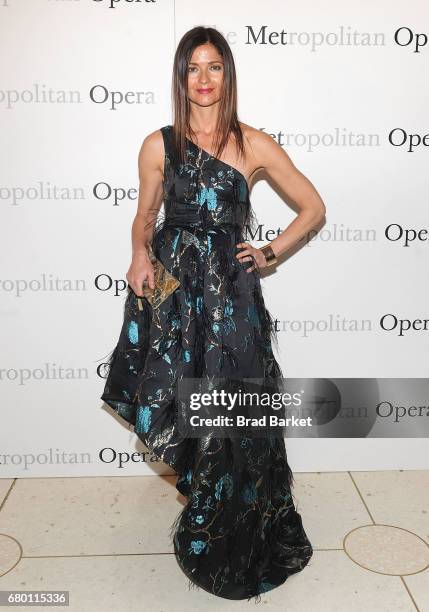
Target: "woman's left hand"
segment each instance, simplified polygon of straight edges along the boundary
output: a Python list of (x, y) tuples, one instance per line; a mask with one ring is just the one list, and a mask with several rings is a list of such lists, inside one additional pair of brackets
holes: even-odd
[(267, 266), (267, 262), (264, 253), (258, 248), (256, 248), (249, 244), (250, 243), (239, 243), (235, 246), (244, 250), (240, 251), (236, 256), (240, 262), (250, 261), (254, 261), (253, 265), (246, 270), (247, 274), (251, 272), (257, 268), (259, 269)]

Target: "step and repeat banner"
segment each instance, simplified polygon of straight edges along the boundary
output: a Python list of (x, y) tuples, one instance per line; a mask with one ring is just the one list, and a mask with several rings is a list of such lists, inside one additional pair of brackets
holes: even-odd
[[(0, 304), (1, 339), (0, 388), (1, 392), (0, 477), (171, 474), (171, 469), (158, 461), (102, 400), (106, 359), (119, 338), (126, 290), (126, 275), (131, 259), (131, 228), (138, 202), (138, 154), (145, 135), (171, 122), (171, 75), (175, 49), (183, 33), (197, 25), (217, 27), (230, 43), (237, 66), (240, 120), (270, 134), (316, 187), (327, 207), (326, 223), (316, 232), (312, 232), (261, 281), (266, 304), (276, 321), (279, 343), (276, 355), (287, 378), (351, 379), (356, 408), (374, 409), (375, 396), (384, 402), (373, 427), (353, 435), (353, 427), (331, 427), (329, 436), (292, 436), (286, 442), (293, 471), (400, 469), (428, 468), (427, 432), (429, 396), (424, 389), (429, 372), (428, 207), (429, 126), (427, 121), (429, 49), (429, 6), (422, 0), (400, 3), (332, 0), (322, 4), (316, 0), (247, 2), (219, 0), (214, 6), (195, 0), (0, 0), (1, 243)], [(257, 247), (269, 242), (295, 218), (297, 208), (263, 177), (252, 187), (251, 202), (259, 223), (257, 233), (247, 238)], [(384, 379), (408, 379), (378, 395)]]

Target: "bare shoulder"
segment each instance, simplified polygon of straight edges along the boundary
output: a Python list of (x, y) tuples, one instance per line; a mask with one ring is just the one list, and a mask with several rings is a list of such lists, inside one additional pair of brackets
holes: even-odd
[(163, 173), (164, 159), (164, 141), (161, 129), (158, 129), (148, 134), (143, 140), (139, 153), (139, 168), (143, 166), (148, 169), (157, 170), (161, 170)]
[(259, 168), (263, 168), (270, 165), (273, 161), (281, 159), (283, 162), (288, 161), (292, 164), (292, 162), (286, 152), (271, 135), (247, 124), (240, 122), (246, 147), (246, 149), (257, 163)]
[(272, 137), (258, 129), (251, 126), (242, 122), (239, 122), (241, 127), (244, 139), (248, 144), (252, 145), (256, 144), (260, 142), (268, 142), (269, 140), (273, 140)]

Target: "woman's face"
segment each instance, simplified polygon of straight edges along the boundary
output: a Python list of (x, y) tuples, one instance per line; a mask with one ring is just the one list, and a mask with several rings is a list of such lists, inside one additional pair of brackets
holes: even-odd
[(224, 69), (224, 65), (222, 57), (217, 50), (215, 46), (210, 43), (206, 43), (195, 48), (188, 66), (188, 98), (193, 102), (201, 106), (209, 106), (217, 102), (221, 99), (223, 89)]

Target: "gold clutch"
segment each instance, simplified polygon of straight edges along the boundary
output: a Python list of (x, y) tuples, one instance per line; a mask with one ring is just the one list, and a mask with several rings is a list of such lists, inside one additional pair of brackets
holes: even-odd
[[(154, 268), (154, 277), (155, 287), (153, 290), (146, 286), (143, 287), (142, 292), (143, 297), (147, 300), (152, 307), (156, 309), (163, 303), (165, 299), (175, 291), (180, 285), (180, 281), (173, 276), (165, 267), (160, 260), (155, 257), (151, 248), (149, 250), (149, 256)], [(141, 297), (137, 296), (137, 301), (139, 310), (143, 310), (143, 305), (141, 299)]]

